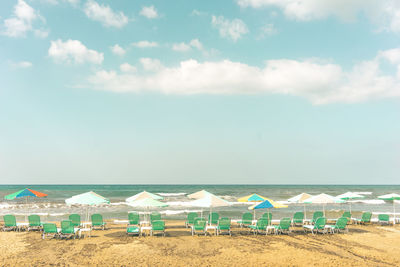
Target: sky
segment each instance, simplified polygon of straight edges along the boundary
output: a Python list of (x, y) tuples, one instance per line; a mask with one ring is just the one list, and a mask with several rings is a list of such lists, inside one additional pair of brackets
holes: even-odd
[(114, 0), (9, 0), (0, 2), (0, 183), (83, 184), (205, 184), (399, 184), (400, 174), (400, 2), (395, 0), (201, 0), (152, 0), (148, 1)]

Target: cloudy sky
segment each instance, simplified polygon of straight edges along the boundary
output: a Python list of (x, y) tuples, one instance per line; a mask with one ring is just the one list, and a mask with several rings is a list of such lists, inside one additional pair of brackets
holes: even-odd
[(395, 0), (204, 0), (141, 1), (121, 0), (9, 0), (0, 2), (0, 183), (341, 183), (398, 183), (400, 175), (400, 3)]

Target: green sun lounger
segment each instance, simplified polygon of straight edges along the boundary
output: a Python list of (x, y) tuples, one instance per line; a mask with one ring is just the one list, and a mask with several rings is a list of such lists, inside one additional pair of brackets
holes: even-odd
[(291, 218), (282, 218), (280, 221), (279, 225), (274, 225), (275, 230), (275, 234), (280, 234), (285, 233), (289, 234), (291, 232), (290, 228), (291, 224)]
[(264, 230), (267, 235), (267, 227), (269, 224), (269, 220), (266, 218), (262, 218), (257, 221), (256, 225), (250, 225), (249, 227), (250, 231), (252, 231), (254, 235), (259, 234), (257, 233), (262, 233)]
[(165, 222), (161, 220), (154, 220), (151, 227), (152, 227), (150, 231), (150, 235), (152, 236), (156, 234), (157, 233), (161, 232), (164, 237), (165, 237), (166, 232), (165, 231)]
[(151, 225), (153, 221), (158, 220), (162, 220), (161, 215), (161, 214), (157, 212), (154, 212), (150, 214), (150, 219)]
[(100, 229), (105, 230), (106, 223), (103, 220), (103, 218), (101, 214), (93, 214), (91, 215), (92, 229), (96, 229), (96, 228)]
[(223, 232), (227, 232), (231, 237), (231, 219), (227, 218), (222, 218), (218, 221), (217, 230), (217, 235), (219, 235), (223, 233)]
[(58, 230), (56, 224), (52, 223), (44, 223), (43, 226), (42, 239), (44, 239), (48, 236), (52, 236), (53, 238), (57, 238), (59, 235)]
[(263, 218), (268, 219), (269, 222), (273, 221), (272, 220), (272, 213), (271, 212), (267, 212), (263, 214), (262, 217)]
[(81, 216), (78, 214), (70, 214), (69, 217), (69, 219), (74, 227), (79, 227), (77, 228), (81, 227)]
[(378, 217), (378, 221), (381, 225), (385, 224), (389, 225), (387, 224), (390, 224), (390, 218), (388, 214), (379, 214)]
[(75, 229), (71, 221), (69, 220), (64, 220), (62, 221), (61, 222), (61, 232), (60, 230), (59, 236), (62, 238), (71, 238), (75, 239), (76, 235), (77, 229)]
[(133, 225), (132, 226), (136, 225), (140, 225), (140, 217), (138, 213), (136, 212), (132, 212), (128, 213), (128, 215), (129, 225)]
[(28, 218), (29, 225), (28, 227), (28, 231), (33, 230), (41, 230), (42, 228), (41, 220), (39, 215), (29, 215)]
[(337, 233), (342, 232), (348, 232), (347, 224), (348, 220), (348, 218), (347, 217), (342, 217), (337, 220), (335, 225), (326, 225), (325, 228), (330, 231), (330, 233), (334, 234), (336, 230)]
[(292, 222), (293, 225), (303, 225), (304, 219), (304, 212), (296, 212), (293, 217)]
[(189, 212), (187, 215), (187, 220), (185, 222), (185, 227), (187, 228), (194, 224), (195, 217), (196, 218), (198, 217), (198, 213), (194, 212)]
[(325, 227), (326, 223), (326, 218), (324, 217), (320, 217), (315, 221), (314, 225), (303, 225), (303, 228), (304, 232), (310, 231), (313, 234), (317, 233), (321, 233), (325, 234), (327, 231)]
[(4, 215), (3, 218), (4, 222), (3, 231), (16, 231), (18, 229), (15, 216), (13, 215)]
[(128, 225), (126, 231), (128, 236), (129, 235), (138, 235), (139, 237), (140, 233), (140, 228), (138, 226), (132, 225)]
[(371, 212), (364, 212), (362, 215), (361, 219), (356, 219), (356, 221), (357, 223), (365, 225), (366, 224), (371, 222), (372, 214)]
[(322, 211), (316, 211), (313, 213), (313, 217), (311, 223), (314, 224), (315, 224), (316, 220), (321, 217), (324, 217), (324, 215)]
[(206, 223), (207, 223), (205, 219), (203, 218), (195, 218), (194, 221), (193, 225), (191, 227), (191, 232), (193, 237), (195, 233), (196, 234), (202, 234), (206, 235), (207, 234), (206, 229)]
[(247, 226), (252, 225), (253, 216), (252, 213), (248, 212), (242, 215), (242, 220), (238, 221), (238, 223), (240, 226), (241, 227), (249, 227)]
[(209, 224), (213, 225), (217, 225), (219, 220), (219, 214), (215, 212), (211, 212), (213, 213), (209, 214), (208, 219)]

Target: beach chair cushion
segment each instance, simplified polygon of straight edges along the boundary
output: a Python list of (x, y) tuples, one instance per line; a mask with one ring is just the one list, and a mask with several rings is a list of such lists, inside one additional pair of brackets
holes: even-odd
[(210, 214), (209, 215), (208, 219), (211, 224), (218, 224), (219, 216), (219, 214), (215, 212), (213, 212)]
[(91, 217), (92, 226), (104, 226), (106, 224), (103, 220), (103, 218), (101, 214), (92, 214)]
[(194, 212), (189, 212), (187, 216), (187, 219), (185, 223), (186, 225), (190, 225), (194, 224), (194, 220), (198, 217), (198, 213)]
[(139, 234), (140, 232), (140, 231), (139, 227), (135, 226), (128, 226), (127, 229), (127, 233), (135, 233)]
[(302, 212), (296, 212), (293, 217), (292, 223), (293, 222), (295, 224), (302, 224), (304, 219), (304, 213)]
[(40, 216), (38, 215), (30, 215), (29, 217), (28, 215), (29, 227), (40, 227), (41, 225)]
[(323, 212), (321, 211), (315, 211), (313, 214), (312, 223), (315, 223), (317, 219), (324, 216)]
[(13, 215), (4, 215), (3, 218), (4, 222), (4, 226), (8, 228), (17, 227), (16, 220), (15, 216)]
[(139, 225), (140, 221), (140, 217), (138, 213), (136, 212), (130, 212), (132, 213), (128, 213), (129, 226), (130, 225)]
[(69, 217), (69, 219), (74, 227), (80, 227), (81, 225), (81, 218), (79, 214), (70, 214)]
[(243, 225), (247, 226), (252, 224), (253, 217), (252, 213), (248, 212), (242, 215), (242, 220), (241, 220), (237, 222), (241, 225)]
[(156, 220), (161, 220), (161, 214), (157, 212), (154, 212), (150, 214), (150, 221), (152, 222)]

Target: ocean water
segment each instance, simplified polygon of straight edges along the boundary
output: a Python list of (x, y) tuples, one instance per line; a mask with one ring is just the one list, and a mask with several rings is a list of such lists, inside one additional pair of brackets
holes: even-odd
[[(354, 216), (360, 216), (363, 211), (371, 211), (377, 213), (393, 213), (393, 202), (386, 202), (377, 204), (373, 201), (380, 195), (391, 193), (400, 193), (400, 185), (0, 185), (0, 215), (9, 214), (15, 214), (19, 219), (24, 218), (26, 214), (40, 214), (43, 220), (60, 220), (68, 217), (69, 213), (86, 213), (86, 208), (74, 206), (67, 206), (64, 201), (71, 196), (89, 191), (93, 191), (110, 199), (111, 204), (91, 207), (89, 213), (101, 213), (106, 219), (127, 219), (127, 213), (131, 211), (143, 212), (143, 210), (129, 206), (125, 203), (125, 199), (144, 190), (163, 196), (168, 207), (157, 209), (167, 219), (184, 219), (188, 212), (194, 211), (207, 213), (207, 208), (202, 209), (188, 205), (190, 199), (185, 195), (204, 189), (234, 204), (229, 207), (212, 208), (223, 216), (234, 218), (240, 218), (242, 213), (248, 211), (249, 204), (238, 203), (237, 198), (254, 193), (279, 201), (284, 201), (303, 192), (313, 195), (323, 193), (335, 196), (350, 191), (363, 193), (365, 197), (361, 202), (352, 203), (351, 208)], [(4, 196), (26, 187), (46, 193), (49, 197), (41, 198), (30, 198), (27, 205), (24, 199), (4, 200)], [(302, 204), (290, 204), (288, 208), (271, 210), (275, 219), (290, 216), (297, 211), (303, 211), (304, 207)], [(328, 205), (324, 208), (328, 211), (327, 217), (335, 218), (345, 210), (349, 210), (349, 203)], [(307, 204), (306, 208), (308, 217), (314, 210), (322, 210), (322, 206)], [(265, 210), (258, 210), (257, 213), (260, 217)], [(397, 204), (400, 212), (400, 204)]]

